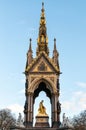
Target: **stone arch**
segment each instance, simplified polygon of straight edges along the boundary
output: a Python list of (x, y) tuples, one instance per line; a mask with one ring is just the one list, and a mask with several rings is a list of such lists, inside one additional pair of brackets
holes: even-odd
[(41, 78), (37, 78), (31, 83), (31, 87), (29, 88), (29, 92), (30, 90), (33, 94), (34, 92), (37, 88), (38, 88), (40, 83), (43, 82), (46, 84), (46, 88), (49, 89), (50, 92), (52, 93), (56, 93), (57, 91), (55, 87), (53, 82), (49, 79)]
[[(25, 116), (26, 121), (25, 122), (27, 126), (31, 126), (32, 128), (33, 124), (34, 108), (35, 99), (39, 94), (42, 90), (45, 91), (46, 95), (49, 97), (51, 104), (51, 119), (52, 127), (56, 127), (58, 124), (60, 119), (59, 118), (59, 111), (57, 109), (58, 95), (59, 97), (58, 92), (58, 90), (57, 90), (53, 81), (49, 79), (46, 75), (46, 77), (36, 77), (30, 84), (29, 88), (27, 90), (27, 94), (26, 103), (29, 103), (25, 105), (27, 105), (27, 109), (26, 106), (24, 111), (26, 118)], [(44, 87), (39, 87), (42, 85)], [(28, 124), (27, 122), (28, 120)]]
[(50, 102), (51, 100), (51, 96), (53, 92), (53, 87), (49, 81), (43, 78), (41, 79), (40, 79), (35, 82), (34, 81), (33, 88), (34, 88), (33, 91), (34, 89), (33, 96), (33, 102), (37, 96), (38, 96), (41, 91), (44, 91), (46, 94), (48, 98), (49, 96)]

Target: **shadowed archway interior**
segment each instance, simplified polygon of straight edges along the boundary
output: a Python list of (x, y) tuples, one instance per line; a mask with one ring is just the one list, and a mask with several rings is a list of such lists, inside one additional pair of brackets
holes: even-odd
[(40, 92), (43, 91), (46, 93), (47, 97), (49, 97), (50, 101), (51, 101), (51, 93), (49, 89), (47, 88), (45, 83), (43, 82), (41, 82), (38, 87), (34, 92), (33, 100), (35, 101), (35, 98), (38, 97)]

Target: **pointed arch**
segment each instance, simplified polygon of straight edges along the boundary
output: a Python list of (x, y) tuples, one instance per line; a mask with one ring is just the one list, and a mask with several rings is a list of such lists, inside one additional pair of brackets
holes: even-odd
[(50, 79), (40, 78), (36, 78), (31, 84), (30, 86), (32, 87), (29, 87), (29, 92), (30, 90), (33, 94), (34, 92), (37, 88), (38, 88), (40, 83), (43, 82), (46, 84), (46, 88), (49, 89), (50, 92), (52, 93), (56, 93), (57, 91), (53, 83)]

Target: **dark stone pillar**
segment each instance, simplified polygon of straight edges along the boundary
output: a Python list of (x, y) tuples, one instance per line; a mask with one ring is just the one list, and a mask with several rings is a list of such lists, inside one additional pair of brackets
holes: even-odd
[(60, 104), (58, 100), (58, 93), (56, 93), (52, 95), (52, 127), (55, 128), (59, 128), (60, 124), (60, 110), (61, 112), (60, 108)]
[(24, 124), (26, 128), (33, 127), (33, 93), (28, 93), (28, 95), (26, 97), (26, 101), (24, 109), (25, 119), (24, 120)]

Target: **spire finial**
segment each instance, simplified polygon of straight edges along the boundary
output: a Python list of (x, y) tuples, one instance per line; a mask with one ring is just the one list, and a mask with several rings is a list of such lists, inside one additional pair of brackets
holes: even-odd
[(32, 40), (30, 37), (30, 44)]
[(56, 38), (54, 38), (54, 42), (56, 43)]
[(44, 9), (44, 2), (42, 2), (42, 9)]

